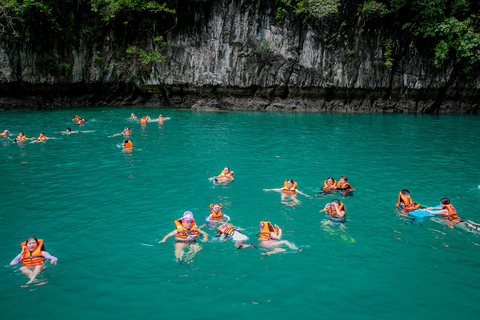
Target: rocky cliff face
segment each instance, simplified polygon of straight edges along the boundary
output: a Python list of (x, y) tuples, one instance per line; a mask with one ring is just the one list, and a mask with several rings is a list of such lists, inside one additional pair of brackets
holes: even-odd
[[(473, 79), (463, 78), (453, 64), (445, 69), (434, 68), (430, 53), (416, 48), (408, 43), (393, 43), (392, 48), (395, 58), (390, 70), (384, 63), (386, 32), (367, 25), (358, 14), (354, 1), (345, 1), (340, 14), (324, 23), (307, 23), (290, 15), (281, 21), (276, 20), (273, 8), (250, 0), (220, 0), (203, 7), (202, 11), (194, 11), (181, 14), (176, 26), (166, 33), (169, 45), (163, 52), (167, 58), (164, 63), (141, 64), (132, 57), (125, 57), (126, 48), (130, 45), (126, 40), (125, 31), (113, 27), (96, 29), (90, 34), (80, 34), (76, 43), (64, 48), (54, 41), (48, 47), (5, 41), (0, 44), (0, 108), (41, 107), (55, 107), (85, 105), (158, 105), (207, 110), (227, 109), (361, 112), (431, 112), (480, 113), (480, 77)], [(153, 48), (153, 42), (139, 32), (137, 43), (146, 48)]]

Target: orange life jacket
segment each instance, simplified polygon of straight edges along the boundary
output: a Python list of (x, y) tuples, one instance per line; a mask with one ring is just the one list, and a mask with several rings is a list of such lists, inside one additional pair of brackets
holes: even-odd
[(292, 186), (289, 189), (287, 186), (287, 181), (285, 181), (284, 184), (284, 188), (283, 193), (288, 194), (295, 194), (296, 192), (297, 182), (293, 182)]
[(145, 118), (141, 118), (140, 121), (140, 123), (147, 123), (147, 120)]
[(398, 201), (396, 205), (399, 208), (402, 202), (405, 206), (404, 210), (405, 209), (408, 210), (412, 210), (419, 207), (421, 205), (419, 204), (415, 204), (412, 199), (411, 197), (407, 199), (402, 193), (403, 192), (399, 192), (398, 199)]
[(0, 133), (0, 136), (8, 136), (9, 134), (9, 132), (2, 132), (4, 133)]
[(337, 181), (336, 186), (340, 188), (344, 188), (348, 186), (350, 186), (350, 188), (349, 189), (345, 189), (348, 190), (352, 191), (355, 190), (348, 182), (344, 182), (341, 186), (339, 181), (338, 183)]
[(134, 115), (132, 115), (131, 114), (130, 119), (136, 119), (138, 118)]
[(452, 204), (441, 205), (441, 210), (446, 209), (448, 210), (448, 215), (442, 214), (442, 217), (447, 220), (454, 222), (458, 222), (462, 221), (460, 217), (459, 218), (456, 212), (456, 210)]
[(43, 141), (47, 138), (44, 136), (40, 136), (36, 139), (39, 141)]
[(129, 140), (123, 144), (124, 148), (133, 148), (133, 145), (131, 141)]
[[(337, 214), (337, 211), (332, 209), (330, 205), (327, 210), (328, 210), (328, 213), (331, 217), (332, 216)], [(343, 210), (345, 213), (346, 211), (345, 207), (343, 203), (340, 203), (339, 208), (338, 206), (339, 211), (341, 211)]]
[(193, 223), (190, 229), (185, 228), (182, 224), (181, 221), (183, 219), (179, 219), (174, 221), (175, 226), (176, 224), (176, 228), (177, 234), (176, 232), (176, 237), (180, 238), (185, 239), (190, 236), (193, 235), (197, 238), (199, 234), (199, 230), (194, 220), (193, 221), (192, 219)]
[(213, 208), (213, 204), (211, 204), (210, 206), (211, 212), (210, 210), (210, 214), (212, 221), (218, 221), (223, 219), (222, 205), (220, 204), (219, 203), (220, 209), (217, 213)]
[(122, 133), (122, 134), (127, 135), (131, 134), (131, 130), (124, 130)]
[(145, 118), (146, 120), (150, 120), (151, 119), (150, 116), (146, 116)]
[(224, 174), (223, 170), (219, 176), (219, 178), (221, 177), (225, 177), (227, 180), (232, 179), (232, 176), (234, 172), (232, 171), (230, 171), (226, 174)]
[(238, 230), (234, 228), (229, 226), (226, 223), (216, 228), (217, 232), (222, 233), (228, 236), (234, 231)]
[(44, 263), (44, 258), (41, 252), (41, 251), (43, 247), (43, 240), (41, 239), (37, 239), (37, 244), (36, 248), (32, 251), (29, 250), (26, 245), (26, 241), (25, 241), (21, 243), (21, 247), (24, 248), (22, 256), (22, 264), (25, 266), (31, 266), (40, 265)]
[(164, 120), (164, 118), (163, 117), (159, 117), (158, 120), (159, 122), (163, 122)]
[(17, 136), (16, 140), (19, 141), (24, 141), (26, 138), (26, 136), (22, 135), (24, 136)]
[[(323, 188), (324, 190), (327, 189), (335, 189), (331, 187), (327, 184), (327, 180), (325, 180), (323, 184)], [(332, 186), (335, 186), (336, 182), (337, 181), (333, 180)]]
[(271, 240), (270, 233), (273, 232), (277, 234), (277, 228), (279, 227), (275, 228), (269, 221), (261, 221), (260, 224), (260, 231), (258, 239), (260, 241), (267, 241)]
[(75, 124), (80, 125), (85, 123), (85, 120), (81, 119), (77, 120), (77, 123)]

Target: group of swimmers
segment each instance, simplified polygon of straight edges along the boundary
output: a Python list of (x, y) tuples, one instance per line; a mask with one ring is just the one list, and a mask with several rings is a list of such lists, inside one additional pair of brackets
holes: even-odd
[(5, 131), (2, 133), (0, 133), (0, 136), (5, 137), (6, 137), (11, 140), (14, 140), (14, 142), (30, 140), (40, 141), (44, 141), (48, 139), (56, 139), (51, 137), (46, 137), (44, 132), (41, 132), (37, 138), (33, 137), (29, 138), (26, 137), (23, 132), (19, 132), (19, 133), (15, 139), (11, 139), (8, 137), (10, 134), (11, 133), (7, 130), (3, 130)]
[[(193, 257), (201, 248), (195, 239), (203, 234), (202, 242), (208, 241), (208, 234), (202, 230), (196, 223), (191, 212), (187, 210), (182, 217), (174, 221), (176, 228), (165, 236), (159, 243), (163, 243), (170, 237), (175, 236), (175, 240), (174, 245), (177, 262), (184, 263), (192, 259)], [(247, 245), (245, 243), (249, 238), (240, 232), (245, 230), (234, 226), (230, 223), (230, 217), (222, 213), (222, 204), (218, 203), (214, 203), (210, 205), (210, 213), (206, 219), (207, 223), (204, 226), (215, 227), (217, 234), (213, 239), (217, 241), (223, 241), (227, 239), (232, 239), (237, 249), (250, 247), (261, 249), (251, 243)], [(286, 246), (291, 249), (301, 251), (296, 245), (286, 240), (282, 240), (282, 229), (266, 220), (260, 221), (260, 229), (258, 235), (259, 246), (265, 250), (260, 253), (264, 255), (270, 255), (285, 251), (281, 246)], [(345, 206), (338, 199), (334, 199), (331, 203), (327, 204), (321, 212), (328, 212), (333, 222), (345, 223)], [(352, 192), (354, 190), (348, 182), (346, 176), (342, 176), (338, 183), (332, 178), (328, 178), (324, 183), (321, 193), (325, 192), (346, 191)], [(276, 191), (282, 193), (282, 198), (287, 197), (295, 198), (296, 193), (309, 197), (308, 195), (297, 189), (297, 183), (291, 179), (287, 179), (282, 188), (270, 189), (264, 189), (264, 191)], [(234, 180), (234, 173), (229, 167), (225, 167), (220, 174), (208, 179), (218, 184), (224, 184)], [(189, 251), (185, 254), (185, 248), (189, 248)]]
[(434, 215), (439, 215), (448, 222), (448, 225), (452, 227), (456, 225), (465, 225), (471, 229), (475, 230), (479, 230), (480, 224), (474, 222), (470, 220), (464, 220), (460, 217), (458, 215), (456, 210), (448, 198), (444, 198), (440, 199), (440, 205), (437, 207), (424, 207), (419, 203), (415, 203), (412, 199), (409, 190), (405, 189), (399, 192), (398, 199), (396, 206), (401, 209), (404, 213), (408, 214), (409, 212), (418, 210), (427, 212)]
[[(21, 131), (15, 139), (10, 139), (10, 134), (9, 130), (4, 130), (0, 135), (0, 137), (7, 137), (9, 140), (13, 140), (15, 142), (30, 140), (39, 141), (44, 141), (48, 139), (57, 139), (52, 137), (46, 137), (44, 132), (41, 132), (37, 138), (33, 137), (29, 138), (25, 136)], [(75, 124), (80, 126), (86, 124), (86, 119), (82, 118), (75, 114), (72, 120)], [(132, 149), (133, 147), (132, 141), (128, 139), (124, 139), (121, 146), (125, 149)], [(126, 128), (122, 132), (118, 134), (114, 134), (113, 136), (123, 135), (124, 136), (130, 136), (132, 132), (128, 127), (124, 127)], [(94, 132), (92, 131), (74, 131), (68, 126), (64, 134)], [(139, 123), (146, 123), (151, 120), (150, 116), (148, 115), (141, 118)], [(160, 124), (164, 124), (164, 117), (160, 114), (157, 120)], [(133, 113), (131, 113), (130, 119), (137, 119), (137, 116)]]

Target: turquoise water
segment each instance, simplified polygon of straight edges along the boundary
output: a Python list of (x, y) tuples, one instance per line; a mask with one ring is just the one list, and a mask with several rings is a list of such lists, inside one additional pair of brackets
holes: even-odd
[[(3, 253), (0, 289), (2, 319), (163, 319), (183, 316), (194, 319), (227, 318), (325, 319), (449, 319), (460, 316), (477, 318), (480, 311), (479, 234), (447, 226), (438, 218), (414, 222), (398, 213), (394, 208), (399, 190), (409, 188), (414, 201), (436, 206), (441, 198), (448, 197), (462, 217), (480, 222), (480, 145), (477, 140), (480, 130), (480, 117), (459, 115), (345, 114), (235, 112), (198, 113), (184, 110), (144, 108), (80, 108), (63, 110), (0, 112), (0, 129), (36, 137), (43, 130), (48, 137), (58, 138), (39, 143), (22, 142), (18, 144), (0, 137), (0, 171), (3, 187), (0, 214), (0, 248)], [(286, 239), (305, 249), (301, 252), (288, 251), (265, 257), (256, 249), (236, 250), (231, 242), (201, 243), (202, 249), (188, 266), (175, 263), (172, 237), (163, 244), (157, 242), (175, 228), (173, 222), (186, 210), (192, 211), (199, 224), (209, 211), (208, 204), (219, 201), (234, 224), (243, 228), (255, 245), (259, 221), (266, 219), (280, 226)], [(44, 239), (47, 251), (60, 259), (56, 266), (48, 265), (33, 285), (24, 286), (29, 279), (9, 263), (20, 251), (20, 243), (32, 235)], [(316, 194), (327, 177), (344, 175), (356, 190), (353, 197), (344, 198), (337, 194), (308, 198), (298, 194), (299, 204), (282, 202), (279, 192), (264, 192), (263, 188), (281, 188), (285, 179), (291, 178), (298, 182), (298, 189), (309, 195)], [(343, 230), (338, 225), (325, 225), (325, 214), (317, 212), (338, 196), (347, 208), (348, 220)], [(235, 182), (216, 187), (207, 179), (219, 173), (226, 164), (235, 172)], [(153, 122), (142, 126), (128, 118), (131, 112), (142, 115), (171, 117), (162, 125)], [(121, 132), (126, 125), (132, 129), (133, 150), (127, 153), (118, 147), (124, 137), (111, 135)], [(76, 113), (88, 121), (79, 129), (71, 120)], [(65, 135), (61, 133), (69, 125), (74, 130), (93, 132)], [(204, 228), (212, 236), (215, 230)]]

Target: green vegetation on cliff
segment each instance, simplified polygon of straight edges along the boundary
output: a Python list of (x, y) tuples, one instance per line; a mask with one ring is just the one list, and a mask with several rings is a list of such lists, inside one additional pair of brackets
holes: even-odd
[[(299, 18), (307, 24), (317, 22), (338, 24), (337, 29), (341, 30), (346, 23), (340, 19), (348, 19), (350, 26), (354, 27), (353, 17), (361, 17), (361, 21), (370, 29), (380, 29), (384, 31), (384, 63), (390, 69), (395, 68), (395, 46), (400, 46), (419, 49), (430, 54), (435, 66), (439, 68), (453, 64), (466, 74), (471, 75), (480, 68), (480, 0), (385, 0), (373, 1), (343, 0), (271, 0), (266, 2), (253, 0), (248, 5), (263, 8), (269, 6), (275, 10), (277, 19), (281, 21), (288, 15)], [(0, 0), (0, 36), (11, 41), (23, 41), (48, 45), (45, 41), (47, 34), (57, 42), (68, 44), (76, 42), (81, 34), (94, 34), (103, 28), (123, 29), (129, 54), (135, 54), (142, 63), (159, 62), (164, 60), (160, 50), (169, 44), (164, 40), (167, 31), (180, 25), (179, 21), (189, 21), (188, 18), (181, 20), (182, 15), (206, 14), (210, 5), (217, 0), (173, 0), (167, 1), (145, 0)], [(152, 49), (138, 48), (135, 35), (140, 33), (151, 38)], [(337, 15), (343, 18), (335, 20)], [(135, 26), (135, 30), (131, 30), (130, 26)]]

